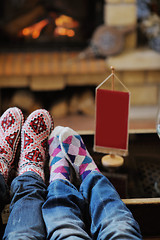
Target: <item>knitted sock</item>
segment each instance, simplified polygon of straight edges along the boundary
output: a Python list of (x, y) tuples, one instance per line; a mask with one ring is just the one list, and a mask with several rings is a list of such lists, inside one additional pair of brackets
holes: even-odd
[(20, 137), (20, 135), (21, 127), (24, 121), (24, 118), (22, 113), (21, 110), (16, 107), (12, 107), (14, 108), (10, 108), (4, 112), (0, 119), (0, 172), (4, 177), (7, 182), (7, 180), (9, 171), (12, 163), (13, 163), (15, 156), (16, 151)]
[(49, 182), (51, 183), (53, 181), (57, 179), (61, 179), (70, 181), (70, 168), (68, 162), (65, 158), (65, 155), (61, 149), (60, 143), (59, 140), (59, 134), (63, 128), (64, 127), (57, 126), (52, 132), (50, 136), (48, 141), (49, 145), (49, 150), (50, 160), (49, 164), (50, 168), (50, 178)]
[(28, 117), (23, 126), (21, 134), (21, 152), (18, 171), (18, 175), (21, 175), (26, 172), (31, 171), (35, 172), (36, 173), (44, 179), (44, 162), (46, 158), (47, 153), (46, 148), (47, 150), (47, 144), (49, 135), (52, 130), (53, 126), (53, 121), (48, 111), (47, 111), (43, 109), (40, 109), (35, 111)]
[(65, 152), (65, 156), (75, 169), (77, 176), (79, 176), (81, 181), (83, 181), (88, 174), (93, 171), (99, 171), (95, 163), (90, 155), (87, 150), (83, 141), (81, 137), (78, 133), (71, 129), (67, 127), (60, 132), (59, 139), (61, 143), (61, 147), (64, 152)]

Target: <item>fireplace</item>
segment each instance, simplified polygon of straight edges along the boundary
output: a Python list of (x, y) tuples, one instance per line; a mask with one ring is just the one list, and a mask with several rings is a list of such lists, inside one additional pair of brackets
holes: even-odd
[(97, 26), (103, 23), (103, 0), (50, 0), (46, 1), (34, 0), (23, 0), (19, 1), (13, 0), (2, 0), (0, 4), (1, 5), (0, 26), (1, 33), (0, 42), (0, 49), (11, 49), (20, 48), (24, 49), (28, 48), (39, 49), (55, 49), (61, 50), (68, 49), (76, 50), (84, 48), (88, 43), (93, 32)]

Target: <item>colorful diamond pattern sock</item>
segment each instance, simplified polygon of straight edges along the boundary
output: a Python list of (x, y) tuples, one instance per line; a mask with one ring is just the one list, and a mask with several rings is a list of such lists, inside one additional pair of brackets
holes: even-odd
[(3, 175), (6, 181), (7, 181), (9, 171), (12, 163), (13, 163), (15, 156), (16, 151), (20, 137), (20, 135), (21, 127), (24, 121), (24, 118), (22, 113), (21, 110), (16, 107), (12, 107), (14, 108), (10, 108), (4, 112), (0, 119), (0, 171), (2, 175)]
[(35, 172), (36, 173), (44, 179), (44, 162), (46, 158), (47, 152), (47, 148), (48, 138), (53, 128), (53, 121), (48, 111), (47, 111), (43, 109), (41, 109), (34, 111), (27, 119), (22, 127), (21, 138), (21, 152), (18, 171), (18, 175), (21, 175), (26, 172), (31, 171)]
[(65, 159), (65, 155), (61, 149), (61, 146), (59, 140), (59, 135), (60, 131), (64, 128), (59, 126), (54, 129), (51, 134), (48, 141), (49, 145), (49, 150), (50, 160), (49, 164), (50, 170), (50, 179), (49, 181), (50, 183), (57, 179), (61, 179), (65, 180), (70, 181), (70, 169), (68, 161)]
[(64, 152), (65, 152), (65, 156), (75, 169), (77, 176), (79, 176), (82, 182), (90, 172), (95, 171), (99, 171), (95, 163), (87, 150), (85, 145), (80, 135), (76, 132), (70, 128), (66, 127), (61, 132), (59, 136), (59, 139), (61, 143), (61, 147)]

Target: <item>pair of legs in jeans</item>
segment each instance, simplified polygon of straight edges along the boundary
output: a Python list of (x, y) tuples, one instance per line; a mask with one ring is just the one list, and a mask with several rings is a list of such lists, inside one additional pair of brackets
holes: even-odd
[[(57, 127), (52, 131), (53, 123), (49, 113), (45, 110), (38, 110), (32, 113), (23, 124), (23, 116), (21, 112), (18, 108), (9, 108), (2, 116), (0, 120), (0, 133), (1, 137), (0, 142), (0, 195), (1, 211), (5, 202), (7, 191), (7, 187), (6, 183), (9, 171), (13, 163), (20, 132), (21, 132), (21, 152), (17, 172), (17, 176), (12, 182), (10, 191), (11, 195), (10, 214), (3, 238), (6, 239), (97, 239), (142, 239), (138, 225), (130, 212), (120, 198), (118, 194), (107, 178), (102, 175), (88, 152), (81, 138), (76, 132), (69, 128)], [(46, 157), (47, 143), (49, 143), (49, 151), (50, 159), (49, 163), (50, 173), (49, 186), (47, 187), (44, 181), (44, 164)], [(80, 184), (79, 190), (72, 184), (71, 173), (73, 169)]]

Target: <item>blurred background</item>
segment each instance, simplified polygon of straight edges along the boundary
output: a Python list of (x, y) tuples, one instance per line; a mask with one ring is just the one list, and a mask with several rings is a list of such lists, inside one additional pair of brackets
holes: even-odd
[(130, 114), (130, 130), (143, 129), (147, 131), (150, 129), (154, 130), (156, 126), (156, 121), (160, 98), (160, 2), (156, 0), (79, 0), (50, 0), (46, 1), (40, 0), (1, 0), (0, 5), (0, 109), (2, 114), (9, 106), (19, 106), (27, 116), (34, 110), (38, 108), (45, 108), (50, 111), (54, 119), (56, 125), (69, 126), (79, 131), (94, 131), (95, 101), (95, 87), (111, 74), (110, 66), (114, 66), (116, 75), (131, 93)]

